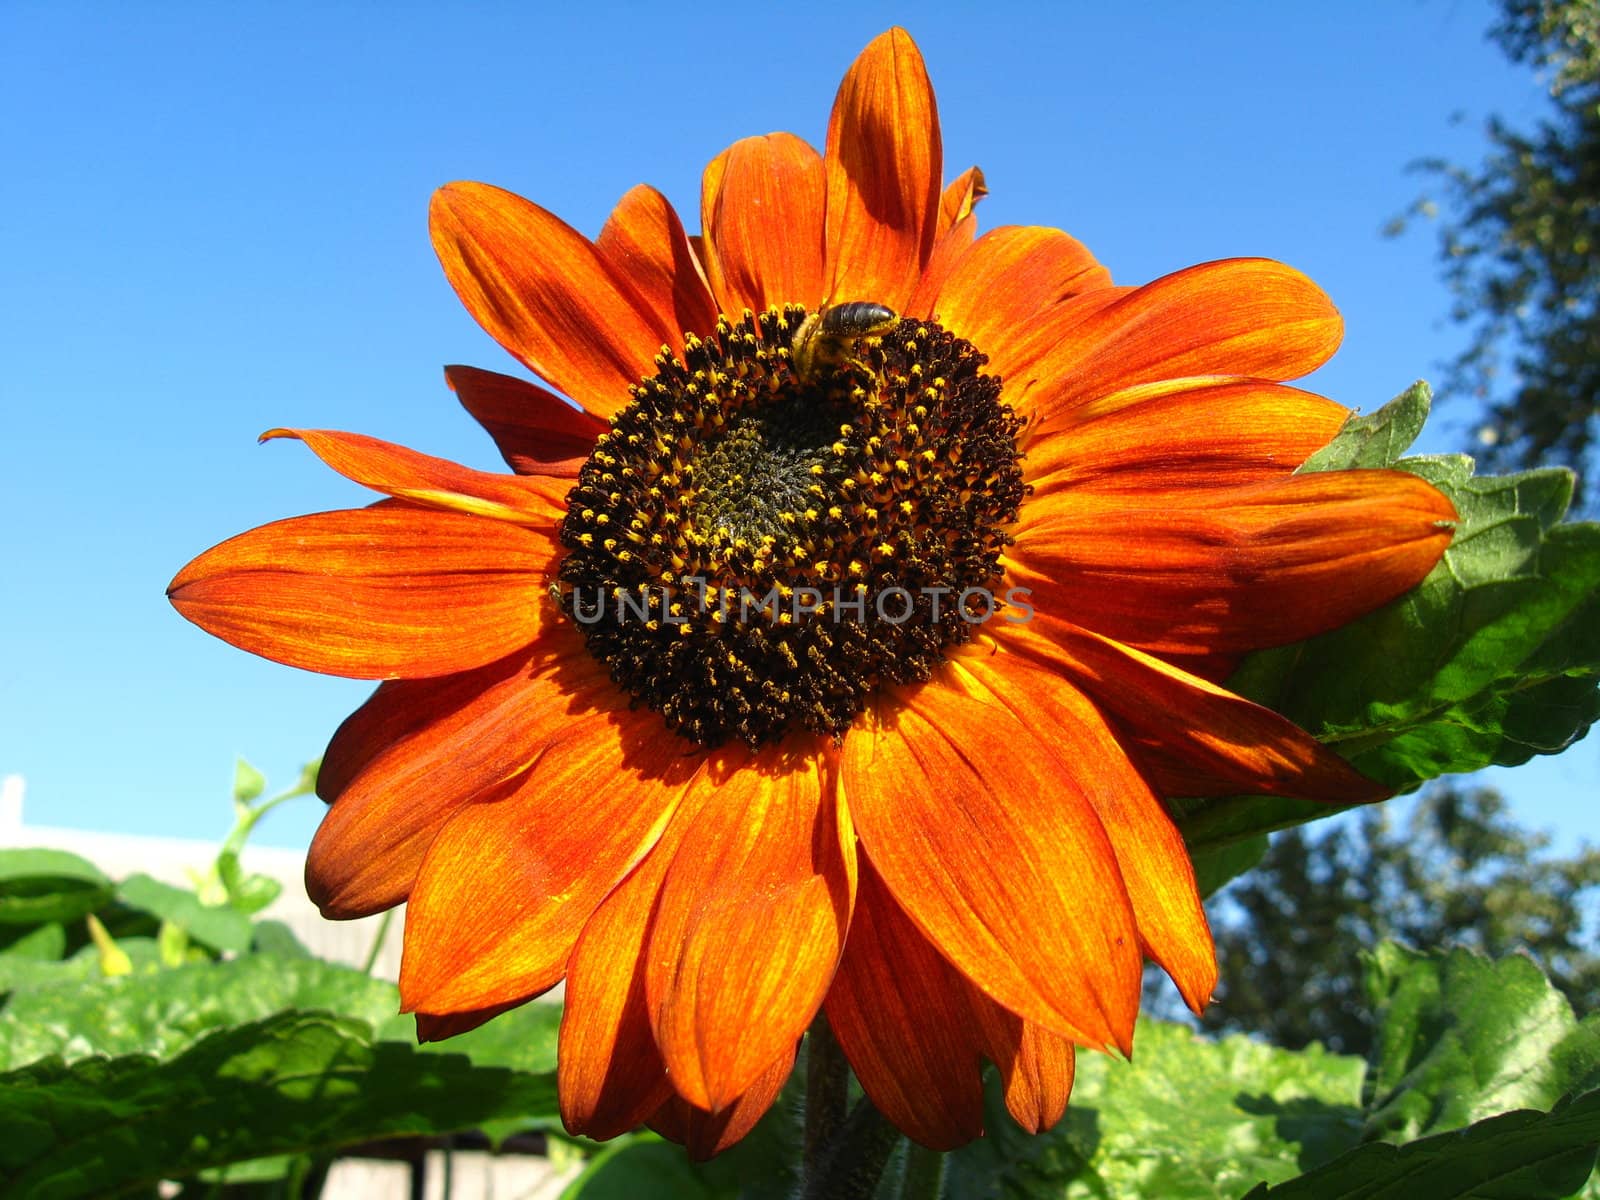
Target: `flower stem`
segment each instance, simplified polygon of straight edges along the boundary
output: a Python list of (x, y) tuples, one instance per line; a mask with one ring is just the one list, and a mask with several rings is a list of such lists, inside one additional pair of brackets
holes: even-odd
[(837, 1135), (819, 1159), (807, 1158), (800, 1200), (870, 1200), (874, 1195), (888, 1158), (900, 1139), (899, 1131), (863, 1097), (840, 1127)]
[(905, 1172), (901, 1189), (901, 1200), (940, 1200), (943, 1190), (946, 1161), (945, 1153), (928, 1149), (908, 1140)]
[(807, 1052), (804, 1145), (804, 1176), (810, 1180), (817, 1166), (829, 1150), (846, 1118), (848, 1098), (848, 1064), (824, 1014), (818, 1013), (807, 1035)]
[(806, 1108), (800, 1200), (868, 1200), (873, 1196), (885, 1165), (900, 1135), (864, 1097), (846, 1117), (849, 1091), (849, 1065), (824, 1015), (819, 1014), (807, 1034)]

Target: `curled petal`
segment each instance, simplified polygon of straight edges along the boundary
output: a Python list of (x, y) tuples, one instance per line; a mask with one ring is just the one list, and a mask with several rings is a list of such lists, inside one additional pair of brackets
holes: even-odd
[(680, 740), (659, 736), (658, 718), (646, 710), (629, 712), (625, 694), (613, 688), (606, 707), (572, 709), (562, 735), (548, 745), (505, 798), (466, 806), (450, 819), (428, 850), (409, 901), (400, 982), (405, 1009), (440, 1014), (484, 1008), (547, 989), (563, 978), (575, 939), (605, 897), (655, 843), (678, 802), (700, 756), (686, 757)]
[(607, 423), (534, 384), (513, 377), (466, 366), (445, 367), (446, 382), (463, 406), (489, 433), (507, 464), (518, 474), (544, 476), (569, 481), (573, 480), (593, 449), (597, 436), (607, 428)]
[(977, 203), (987, 195), (989, 190), (983, 173), (979, 167), (973, 166), (959, 176), (947, 186), (941, 196), (939, 236), (943, 237), (974, 213)]
[[(673, 207), (659, 191), (647, 185), (637, 185), (624, 196), (606, 222), (595, 247), (619, 277), (626, 279), (654, 315), (656, 325), (678, 334), (688, 332), (707, 333), (716, 327), (717, 306), (699, 260)], [(674, 348), (681, 348), (682, 338), (670, 339)]]
[(393, 502), (364, 509), (336, 511), (278, 521), (223, 542), (186, 565), (169, 585), (168, 597), (184, 617), (235, 646), (287, 665), (346, 677), (374, 679), (447, 675), (495, 661), (532, 642), (546, 614), (545, 587), (557, 548), (548, 536), (509, 523)]
[(1224, 781), (1229, 791), (1298, 797), (1338, 804), (1357, 804), (1385, 798), (1389, 791), (1353, 770), (1344, 760), (1283, 717), (1159, 659), (1040, 612), (1031, 622), (1003, 630), (1003, 641), (1067, 677), (1119, 723), (1210, 777)]
[(754, 752), (729, 749), (695, 781), (695, 792), (708, 791), (682, 837), (662, 888), (647, 953), (647, 997), (657, 1041), (676, 1092), (696, 1107), (719, 1113), (745, 1093), (784, 1051), (796, 1044), (820, 1006), (836, 966), (850, 917), (853, 870), (841, 842), (833, 771), (822, 745), (790, 746)]
[(1012, 552), (1015, 581), (1034, 590), (1034, 606), (1057, 617), (1065, 615), (1120, 641), (1159, 653), (1228, 653), (1293, 643), (1348, 623), (1411, 589), (1430, 572), (1449, 544), (1457, 514), (1446, 496), (1416, 476), (1397, 471), (1336, 471), (1291, 476), (1274, 483), (1224, 490), (1158, 492), (1133, 496), (1061, 491), (1032, 498)]
[(1139, 998), (1140, 955), (1134, 918), (1113, 850), (1075, 771), (1063, 769), (1041, 739), (1001, 705), (965, 690), (958, 677), (945, 677), (913, 690), (883, 696), (845, 739), (840, 781), (864, 851), (895, 899), (944, 957), (1004, 1007), (1088, 1045), (1129, 1047)]
[(933, 247), (939, 224), (942, 146), (934, 95), (919, 51), (904, 29), (893, 28), (870, 43), (846, 74), (835, 101), (828, 128), (825, 156), (827, 180), (826, 223), (827, 299), (831, 302), (869, 300), (902, 312)]
[(706, 169), (702, 187), (702, 222), (706, 233), (707, 269), (722, 311), (736, 318), (746, 308), (758, 313), (770, 306), (796, 302), (815, 308), (823, 297), (823, 220), (826, 186), (822, 159), (810, 145), (789, 133), (776, 133), (739, 140)]
[(654, 371), (653, 356), (675, 336), (616, 274), (593, 244), (557, 218), (521, 197), (485, 184), (458, 181), (436, 191), (429, 213), (433, 245), (451, 285), (480, 325), (528, 367), (596, 415), (608, 417), (629, 403), (629, 387)]
[(542, 486), (539, 477), (506, 476), (477, 471), (365, 435), (335, 431), (276, 428), (263, 434), (260, 439), (293, 438), (301, 440), (326, 464), (353, 481), (396, 498), (420, 504), (552, 531), (564, 516), (564, 496), (570, 485), (562, 481), (547, 481), (555, 486)]
[(1342, 318), (1324, 293), (1299, 271), (1268, 259), (1236, 259), (1198, 265), (1161, 278), (1089, 313), (1067, 308), (1038, 319), (1013, 354), (1036, 382), (1027, 402), (1040, 430), (1053, 429), (1076, 405), (1139, 384), (1180, 377), (1220, 374), (1284, 381), (1309, 373), (1330, 358), (1342, 338)]

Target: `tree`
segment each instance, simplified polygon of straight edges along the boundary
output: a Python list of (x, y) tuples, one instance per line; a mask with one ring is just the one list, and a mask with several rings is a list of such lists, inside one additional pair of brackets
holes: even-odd
[(1276, 834), (1260, 866), (1230, 884), (1209, 904), (1222, 970), (1222, 988), (1200, 1023), (1213, 1032), (1256, 1032), (1278, 1045), (1297, 1050), (1314, 1040), (1345, 1053), (1365, 1053), (1372, 1037), (1371, 1015), (1363, 998), (1361, 952), (1385, 938), (1397, 938), (1423, 950), (1461, 942), (1495, 957), (1521, 949), (1530, 953), (1581, 1014), (1600, 1006), (1600, 938), (1586, 921), (1585, 904), (1600, 886), (1600, 850), (1586, 847), (1568, 858), (1549, 854), (1549, 835), (1527, 831), (1509, 817), (1505, 800), (1493, 789), (1436, 785), (1424, 791), (1402, 817), (1403, 808), (1381, 805), (1313, 832), (1306, 826)]
[[(1453, 293), (1452, 318), (1470, 328), (1470, 344), (1447, 368), (1442, 394), (1475, 398), (1485, 408), (1475, 453), (1496, 468), (1565, 464), (1580, 474), (1576, 501), (1583, 503), (1585, 475), (1593, 473), (1600, 434), (1600, 3), (1595, 0), (1501, 0), (1502, 18), (1489, 32), (1511, 59), (1547, 75), (1553, 113), (1529, 133), (1517, 132), (1497, 118), (1488, 121), (1489, 155), (1475, 171), (1434, 158), (1418, 165), (1441, 184), (1442, 201), (1423, 196), (1409, 215), (1439, 216), (1442, 275)], [(1391, 233), (1405, 229), (1404, 217), (1391, 225)]]

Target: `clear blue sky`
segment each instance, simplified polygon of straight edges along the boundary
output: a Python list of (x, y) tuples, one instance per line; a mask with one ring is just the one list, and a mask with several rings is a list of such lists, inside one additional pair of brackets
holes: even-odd
[[(980, 163), (993, 187), (981, 221), (1059, 225), (1083, 239), (1122, 282), (1140, 282), (1201, 260), (1237, 255), (1277, 256), (1316, 277), (1345, 313), (1346, 345), (1313, 386), (1353, 406), (1373, 407), (1459, 349), (1427, 235), (1386, 242), (1378, 231), (1419, 189), (1406, 163), (1426, 153), (1476, 161), (1486, 113), (1527, 121), (1541, 110), (1539, 86), (1483, 40), (1492, 12), (1481, 0), (1364, 0), (1350, 4), (750, 5), (714, 9), (640, 5), (86, 4), (9, 1), (0, 6), (0, 226), (7, 255), (0, 292), (0, 512), (0, 772), (26, 775), (30, 822), (171, 835), (221, 836), (236, 753), (286, 785), (370, 687), (277, 667), (230, 648), (177, 618), (162, 593), (175, 569), (212, 543), (280, 516), (363, 503), (369, 498), (291, 442), (257, 446), (254, 435), (278, 424), (355, 429), (492, 470), (500, 461), (442, 384), (446, 362), (519, 370), (459, 308), (427, 245), (425, 211), (433, 187), (455, 178), (484, 179), (530, 196), (592, 236), (619, 195), (642, 180), (661, 187), (695, 226), (700, 167), (734, 138), (784, 128), (821, 144), (833, 91), (853, 55), (887, 25), (905, 24), (921, 44), (939, 95), (949, 172)], [(1600, 816), (1582, 799), (1600, 774), (1593, 742), (1557, 760), (1502, 777), (1524, 821), (1600, 839)], [(276, 812), (258, 836), (285, 846), (307, 841), (321, 805)], [(1445, 412), (1426, 448), (1458, 449), (1469, 414)]]

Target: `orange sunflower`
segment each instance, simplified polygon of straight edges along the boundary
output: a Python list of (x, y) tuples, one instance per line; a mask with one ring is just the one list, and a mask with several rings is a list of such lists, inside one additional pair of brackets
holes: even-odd
[(1144, 957), (1161, 964), (1197, 1011), (1216, 983), (1212, 944), (1184, 846), (1162, 796), (1250, 792), (1354, 803), (1384, 794), (1300, 729), (1218, 686), (1239, 655), (1338, 627), (1415, 586), (1444, 552), (1455, 515), (1448, 499), (1410, 474), (1380, 471), (1293, 474), (1349, 415), (1338, 403), (1283, 385), (1328, 360), (1342, 336), (1339, 313), (1308, 278), (1272, 260), (1208, 262), (1139, 287), (1119, 286), (1075, 239), (1049, 227), (1003, 227), (975, 237), (976, 168), (945, 185), (935, 99), (916, 46), (897, 28), (871, 43), (843, 79), (822, 152), (783, 132), (736, 142), (704, 170), (698, 237), (653, 188), (629, 191), (593, 242), (529, 201), (481, 183), (451, 183), (432, 200), (431, 236), (451, 284), (485, 330), (578, 408), (522, 379), (453, 366), (447, 382), (494, 439), (515, 474), (485, 474), (352, 433), (285, 429), (342, 474), (388, 496), (370, 507), (281, 520), (222, 543), (181, 570), (169, 593), (182, 615), (238, 646), (295, 667), (384, 682), (332, 739), (318, 789), (332, 805), (310, 851), (307, 888), (329, 918), (353, 918), (408, 902), (400, 989), (424, 1039), (450, 1036), (566, 981), (558, 1083), (567, 1128), (602, 1139), (647, 1122), (709, 1155), (738, 1139), (777, 1096), (806, 1028), (822, 1012), (871, 1101), (913, 1139), (945, 1149), (981, 1133), (981, 1063), (997, 1065), (1013, 1117), (1037, 1130), (1062, 1116), (1077, 1046), (1130, 1050)]

